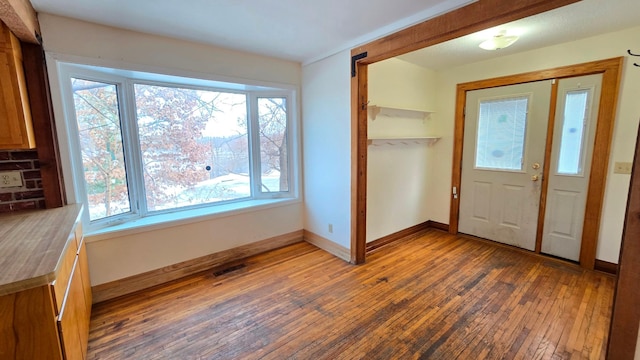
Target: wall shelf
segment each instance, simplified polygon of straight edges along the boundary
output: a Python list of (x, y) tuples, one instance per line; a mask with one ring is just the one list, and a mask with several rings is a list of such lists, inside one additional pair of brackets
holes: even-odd
[(421, 144), (425, 143), (430, 146), (436, 143), (440, 138), (435, 136), (425, 136), (421, 137), (410, 137), (376, 138), (372, 138), (368, 139), (368, 144), (373, 146), (388, 145), (397, 145), (401, 144), (405, 145), (414, 144)]
[(407, 108), (390, 106), (376, 105), (368, 105), (368, 110), (371, 118), (374, 120), (376, 119), (378, 115), (391, 116), (397, 116), (403, 113), (409, 114), (410, 112), (413, 116), (417, 115), (421, 117), (425, 120), (428, 119), (433, 112), (426, 109)]

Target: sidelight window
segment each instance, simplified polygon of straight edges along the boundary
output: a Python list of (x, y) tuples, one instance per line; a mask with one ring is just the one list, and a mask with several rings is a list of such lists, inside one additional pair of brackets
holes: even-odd
[(565, 97), (565, 102), (558, 164), (557, 173), (561, 175), (581, 175), (583, 172), (585, 151), (584, 140), (587, 129), (588, 111), (587, 113), (590, 89), (568, 91)]

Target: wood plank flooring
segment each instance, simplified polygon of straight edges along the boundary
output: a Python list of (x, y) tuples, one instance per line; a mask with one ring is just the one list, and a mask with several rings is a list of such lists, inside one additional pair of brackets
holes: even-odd
[(604, 359), (614, 284), (612, 276), (480, 241), (460, 238), (432, 228), (421, 237), (397, 242), (368, 255), (366, 265), (353, 266), (307, 243), (296, 244), (247, 259), (239, 269), (217, 276), (209, 271), (121, 298), (94, 305), (87, 359)]

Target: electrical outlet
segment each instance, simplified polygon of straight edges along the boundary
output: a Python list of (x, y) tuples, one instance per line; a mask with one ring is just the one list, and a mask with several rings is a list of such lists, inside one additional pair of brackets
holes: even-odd
[(631, 174), (632, 167), (632, 163), (630, 162), (615, 162), (614, 167), (614, 173), (619, 174)]
[(333, 233), (333, 224), (328, 224), (328, 231), (329, 233)]
[(0, 172), (0, 188), (17, 187), (22, 187), (23, 185), (21, 173), (20, 171), (9, 171), (5, 172)]

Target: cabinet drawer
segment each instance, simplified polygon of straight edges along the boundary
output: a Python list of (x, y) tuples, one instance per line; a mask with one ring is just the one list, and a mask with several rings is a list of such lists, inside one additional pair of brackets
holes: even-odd
[(78, 266), (81, 272), (82, 278), (84, 295), (88, 313), (90, 315), (92, 303), (92, 296), (87, 255), (86, 244), (81, 243), (81, 247), (78, 251)]
[(75, 232), (73, 232), (68, 239), (68, 247), (62, 257), (60, 268), (56, 278), (52, 284), (54, 297), (54, 302), (57, 315), (61, 312), (62, 304), (67, 289), (76, 258), (77, 249), (75, 237)]

